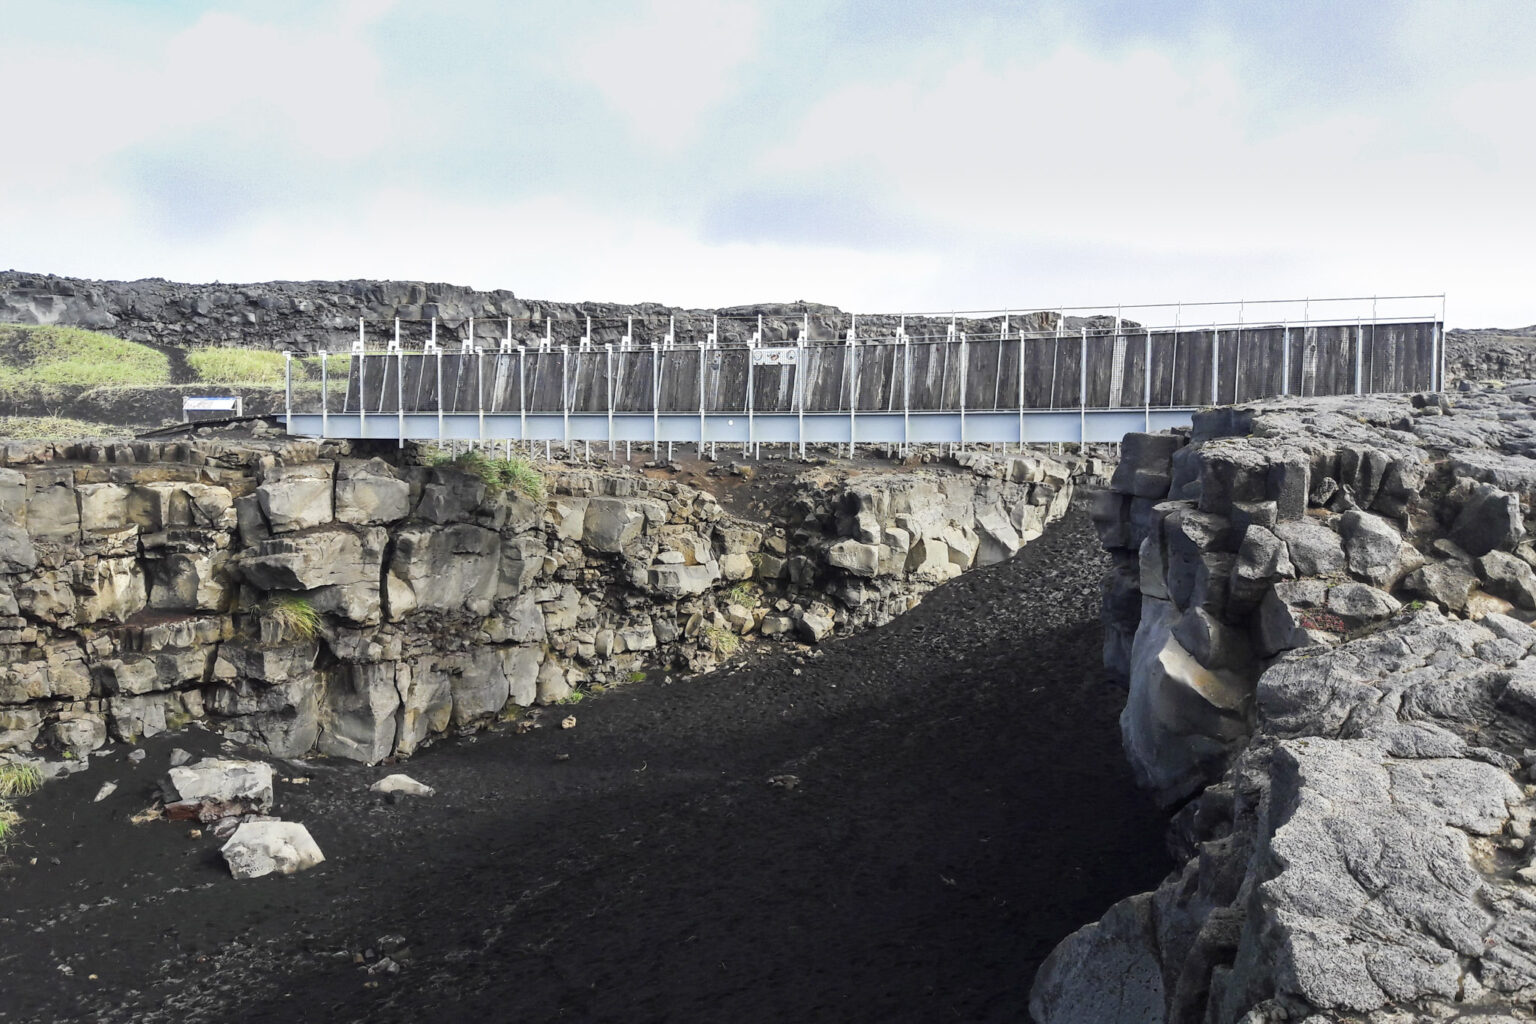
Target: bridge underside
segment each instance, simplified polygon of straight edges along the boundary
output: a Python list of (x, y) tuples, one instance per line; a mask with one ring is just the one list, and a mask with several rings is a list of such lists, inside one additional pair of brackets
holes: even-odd
[(774, 444), (841, 444), (1118, 442), (1126, 432), (1168, 429), (1191, 424), (1192, 408), (1033, 410), (1014, 411), (885, 413), (809, 412), (803, 414), (639, 413), (411, 413), (398, 414), (296, 413), (285, 419), (291, 434), (361, 439), (520, 440)]

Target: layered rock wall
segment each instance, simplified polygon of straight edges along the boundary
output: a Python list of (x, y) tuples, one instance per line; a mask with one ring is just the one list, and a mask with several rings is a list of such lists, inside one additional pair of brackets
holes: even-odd
[(1267, 403), (1200, 414), (1190, 435), (1128, 435), (1113, 486), (1095, 510), (1102, 538), (1117, 564), (1105, 586), (1106, 664), (1130, 686), (1121, 724), (1126, 751), (1141, 780), (1171, 804), (1189, 798), (1175, 817), (1169, 840), (1184, 865), (1155, 892), (1133, 897), (1064, 941), (1039, 971), (1032, 1011), (1039, 1022), (1182, 1022), (1532, 1020), (1536, 999), (1536, 873), (1530, 835), (1536, 812), (1536, 629), (1536, 552), (1527, 540), (1536, 475), (1536, 384), (1504, 388), (1466, 387), (1451, 395)]
[(370, 762), (411, 752), (439, 733), (476, 727), (525, 705), (563, 701), (580, 687), (619, 681), (658, 665), (708, 671), (749, 632), (816, 642), (833, 633), (880, 624), (915, 604), (927, 589), (971, 567), (1007, 558), (1067, 508), (1075, 470), (1045, 457), (973, 458), (970, 467), (846, 478), (826, 473), (807, 477), (772, 523), (734, 519), (708, 491), (618, 471), (551, 470), (547, 499), (499, 492), (464, 467), (387, 461), (343, 442), (282, 441), (4, 446), (0, 476), (0, 756), (27, 754), (38, 744), (84, 755), (112, 737), (126, 742), (197, 720), (286, 756), (316, 752)]

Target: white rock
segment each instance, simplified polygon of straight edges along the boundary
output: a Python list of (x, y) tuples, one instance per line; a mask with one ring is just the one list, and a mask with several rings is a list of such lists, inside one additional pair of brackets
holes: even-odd
[(270, 809), (273, 801), (273, 767), (263, 762), (232, 759), (208, 758), (191, 765), (171, 768), (169, 774), (169, 782), (180, 802), (200, 801), (226, 803), (239, 802), (258, 812)]
[(243, 822), (220, 850), (236, 879), (254, 878), (275, 872), (289, 874), (308, 869), (324, 861), (324, 855), (302, 824), (278, 821)]
[(428, 797), (435, 795), (434, 789), (404, 774), (396, 773), (379, 780), (370, 786), (370, 791), (378, 793), (400, 793), (411, 796)]

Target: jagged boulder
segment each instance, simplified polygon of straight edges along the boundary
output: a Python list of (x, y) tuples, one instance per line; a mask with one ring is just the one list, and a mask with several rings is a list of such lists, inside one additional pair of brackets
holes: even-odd
[(1471, 491), (1454, 520), (1450, 537), (1471, 556), (1477, 557), (1494, 550), (1512, 550), (1524, 536), (1525, 532), (1519, 500), (1517, 496), (1489, 484), (1478, 484)]
[(1520, 558), (1502, 551), (1493, 550), (1475, 560), (1478, 574), (1488, 592), (1527, 610), (1536, 610), (1536, 570)]
[(336, 521), (354, 525), (372, 525), (393, 522), (405, 517), (410, 512), (410, 486), (408, 482), (397, 478), (389, 465), (378, 458), (364, 462), (345, 460), (338, 463), (334, 496)]
[(1398, 565), (1398, 555), (1403, 542), (1400, 533), (1382, 518), (1371, 513), (1354, 510), (1344, 514), (1340, 521), (1347, 562), (1350, 572), (1375, 586), (1391, 582)]
[(1212, 769), (1246, 733), (1253, 690), (1252, 680), (1235, 671), (1203, 667), (1173, 636), (1179, 613), (1171, 602), (1145, 598), (1140, 622), (1133, 642), (1128, 696), (1119, 722), (1127, 755), (1140, 782), (1168, 803), (1187, 795), (1206, 782)]
[(420, 611), (461, 612), (482, 616), (488, 613), (500, 585), (501, 537), (494, 531), (467, 523), (438, 527), (412, 527), (398, 532), (388, 568), (388, 616), (392, 621)]
[(324, 861), (324, 856), (306, 828), (301, 824), (277, 821), (254, 821), (241, 823), (230, 838), (221, 848), (221, 852), (235, 879), (257, 878), (272, 873), (291, 874), (314, 867)]
[(616, 554), (622, 552), (626, 546), (640, 534), (645, 522), (645, 516), (621, 498), (590, 498), (585, 513), (582, 535), (582, 544), (592, 551), (605, 554)]
[(331, 522), (334, 517), (332, 463), (311, 463), (274, 468), (256, 491), (259, 508), (274, 533), (299, 531)]
[(401, 702), (397, 681), (397, 662), (347, 664), (331, 676), (319, 709), (319, 734), (315, 745), (322, 754), (374, 764), (393, 753), (397, 730), (397, 715)]
[(1277, 523), (1274, 534), (1286, 544), (1289, 557), (1297, 574), (1303, 576), (1324, 576), (1342, 573), (1346, 566), (1346, 556), (1339, 534), (1322, 523), (1309, 518), (1303, 517)]

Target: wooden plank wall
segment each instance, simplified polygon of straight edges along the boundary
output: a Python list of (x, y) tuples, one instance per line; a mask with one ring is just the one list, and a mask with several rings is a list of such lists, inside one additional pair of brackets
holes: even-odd
[[(437, 411), (440, 392), (444, 412), (506, 411), (607, 413), (611, 402), (615, 412), (698, 412), (702, 384), (706, 412), (738, 412), (750, 407), (759, 412), (794, 412), (802, 400), (805, 411), (998, 410), (1026, 409), (1140, 407), (1149, 399), (1153, 407), (1240, 403), (1282, 393), (1289, 344), (1289, 394), (1346, 394), (1354, 392), (1357, 364), (1363, 392), (1411, 392), (1431, 387), (1438, 324), (1426, 323), (1306, 326), (1265, 326), (1148, 331), (1097, 331), (958, 341), (869, 342), (852, 349), (842, 344), (812, 345), (800, 350), (802, 365), (751, 365), (751, 352), (743, 347), (567, 351), (495, 353), (352, 357), (343, 402), (331, 401), (332, 411), (397, 412), (402, 399), (406, 411)], [(1119, 380), (1114, 379), (1116, 343), (1122, 350)]]

